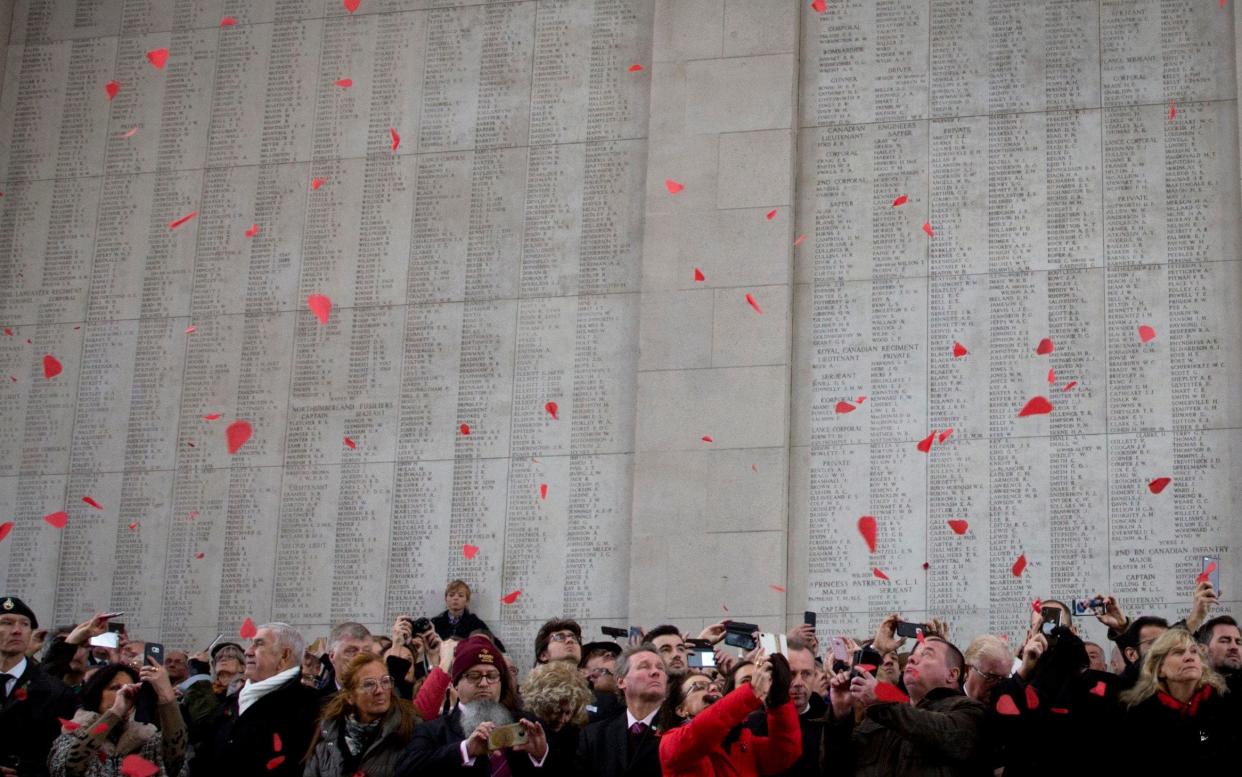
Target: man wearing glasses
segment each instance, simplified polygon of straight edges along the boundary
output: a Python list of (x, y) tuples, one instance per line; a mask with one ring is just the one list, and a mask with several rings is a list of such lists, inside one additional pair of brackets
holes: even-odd
[(593, 722), (620, 714), (626, 709), (617, 695), (616, 662), (622, 650), (617, 643), (609, 641), (587, 643), (583, 648), (583, 657), (579, 670), (586, 680), (594, 695), (592, 703), (587, 705), (588, 722)]
[(968, 696), (989, 705), (994, 695), (992, 690), (1009, 678), (1014, 664), (1009, 649), (1003, 640), (993, 635), (980, 635), (971, 642), (964, 654), (967, 670), (963, 689)]
[(537, 634), (535, 644), (535, 666), (553, 661), (570, 661), (576, 666), (580, 663), (582, 656), (582, 646), (581, 627), (574, 620), (552, 619), (543, 624)]
[[(422, 724), (416, 728), (396, 772), (397, 777), (450, 774), (497, 775), (514, 775), (533, 774), (544, 765), (549, 749), (545, 733), (538, 722), (518, 718), (512, 706), (515, 695), (509, 684), (503, 657), (493, 643), (485, 637), (476, 635), (460, 643), (455, 650), (451, 676), (459, 701), (449, 714)], [(503, 726), (516, 724), (520, 732), (496, 731)]]

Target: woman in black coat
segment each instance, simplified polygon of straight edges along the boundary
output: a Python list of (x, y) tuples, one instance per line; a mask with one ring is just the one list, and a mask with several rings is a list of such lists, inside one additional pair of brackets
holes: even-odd
[(1121, 731), (1126, 746), (1122, 751), (1130, 769), (1121, 769), (1121, 773), (1157, 773), (1167, 770), (1206, 774), (1236, 766), (1239, 720), (1237, 699), (1229, 694), (1222, 678), (1203, 662), (1198, 646), (1191, 635), (1183, 629), (1171, 629), (1158, 638), (1144, 659), (1137, 684), (1120, 697), (1126, 709)]

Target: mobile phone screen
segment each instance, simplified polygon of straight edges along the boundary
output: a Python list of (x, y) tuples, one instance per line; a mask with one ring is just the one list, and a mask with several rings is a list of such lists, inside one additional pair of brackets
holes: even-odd
[(1206, 575), (1214, 590), (1220, 596), (1220, 561), (1218, 557), (1204, 556), (1202, 559), (1201, 574)]
[(849, 657), (848, 651), (844, 639), (840, 637), (837, 637), (832, 639), (832, 650), (834, 659), (838, 661), (847, 661)]
[(922, 624), (912, 623), (903, 621), (898, 623), (895, 632), (897, 637), (916, 638), (918, 634), (918, 630), (923, 628)]
[(715, 661), (715, 656), (713, 650), (709, 648), (705, 649), (696, 647), (690, 652), (688, 663), (691, 668), (713, 668), (716, 666)]
[(1043, 634), (1048, 635), (1060, 624), (1060, 609), (1056, 607), (1041, 607), (1041, 616), (1043, 620), (1041, 624), (1041, 630)]

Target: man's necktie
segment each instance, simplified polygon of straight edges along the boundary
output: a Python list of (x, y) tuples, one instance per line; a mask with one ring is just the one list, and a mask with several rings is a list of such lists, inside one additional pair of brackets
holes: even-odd
[(639, 744), (643, 736), (650, 726), (641, 721), (637, 721), (629, 727), (627, 740), (628, 748), (628, 755), (631, 759), (635, 755)]
[(491, 769), (490, 773), (491, 777), (511, 777), (511, 772), (507, 760), (503, 751), (496, 751), (489, 754), (489, 760)]

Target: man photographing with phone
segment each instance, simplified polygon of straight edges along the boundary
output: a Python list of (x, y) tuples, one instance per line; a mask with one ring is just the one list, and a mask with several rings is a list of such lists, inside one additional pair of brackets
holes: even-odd
[(450, 713), (418, 726), (397, 768), (397, 777), (412, 777), (423, 774), (469, 774), (486, 775), (503, 774), (505, 769), (512, 775), (532, 774), (544, 766), (549, 753), (548, 741), (540, 723), (517, 718), (514, 691), (510, 687), (504, 658), (494, 644), (484, 636), (473, 636), (460, 643), (455, 652), (451, 676), (459, 701)]
[[(878, 694), (879, 683), (870, 671), (862, 670), (857, 676), (841, 671), (830, 682), (830, 710), (821, 748), (821, 763), (824, 775), (880, 775), (932, 773), (946, 775), (979, 773), (982, 753), (980, 733), (986, 710), (983, 704), (962, 694), (961, 685), (965, 662), (960, 650), (939, 636), (925, 637), (912, 652), (902, 675), (909, 699), (893, 693)], [(861, 705), (864, 717), (855, 725), (855, 705)]]

